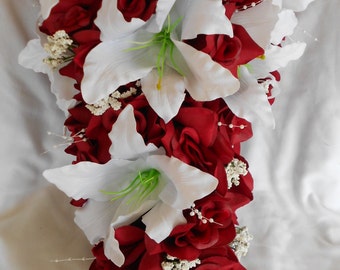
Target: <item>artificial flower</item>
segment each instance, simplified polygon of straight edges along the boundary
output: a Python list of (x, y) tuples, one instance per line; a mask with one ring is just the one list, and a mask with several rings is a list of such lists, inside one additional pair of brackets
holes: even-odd
[(278, 15), (280, 8), (272, 3), (272, 1), (263, 1), (254, 7), (248, 9), (233, 13), (231, 19), (231, 23), (243, 26), (251, 37), (258, 45), (265, 50), (270, 43), (271, 33), (275, 26), (278, 19)]
[(223, 246), (225, 247), (220, 247), (209, 249), (203, 251), (200, 257), (201, 264), (195, 269), (197, 270), (246, 270), (241, 264), (238, 260), (233, 251), (227, 246)]
[(123, 15), (125, 20), (129, 22), (134, 18), (138, 18), (144, 21), (147, 21), (151, 16), (151, 15), (155, 13), (158, 0), (118, 0), (117, 3), (117, 8)]
[(306, 47), (306, 43), (300, 42), (296, 42), (292, 43), (288, 42), (284, 42), (281, 46), (276, 46), (272, 45), (268, 47), (268, 48), (265, 52), (265, 59), (255, 59), (249, 62), (249, 66), (251, 67), (251, 74), (256, 78), (265, 78), (271, 72), (275, 71), (279, 69), (287, 66), (291, 61), (299, 59), (302, 55)]
[(57, 104), (62, 111), (67, 115), (69, 108), (74, 106), (75, 102), (73, 97), (77, 92), (73, 85), (74, 83), (73, 79), (66, 77), (60, 75), (57, 69), (53, 69), (43, 62), (49, 55), (44, 49), (42, 45), (46, 39), (42, 34), (38, 39), (34, 39), (30, 40), (24, 49), (20, 53), (18, 58), (19, 64), (36, 72), (40, 72), (48, 75), (48, 77), (51, 83), (51, 89), (52, 93), (56, 96), (57, 100)]
[(283, 40), (284, 38), (293, 34), (295, 28), (298, 22), (294, 12), (292, 10), (284, 9), (283, 11), (282, 9), (278, 15), (278, 19), (279, 18), (272, 32), (271, 33), (271, 44), (275, 45), (279, 45)]
[(99, 37), (100, 33), (98, 29), (94, 24), (94, 20), (97, 16), (97, 12), (101, 5), (101, 0), (87, 0), (83, 1), (75, 0), (59, 0), (59, 2), (52, 8), (48, 17), (43, 21), (39, 27), (39, 30), (47, 35), (52, 35), (61, 30), (66, 32), (73, 42), (73, 46), (70, 49), (72, 56), (66, 61), (66, 65), (62, 65), (59, 70), (59, 74), (75, 79), (77, 82), (77, 89), (83, 76), (83, 63), (88, 52), (100, 42)]
[(51, 8), (49, 15), (41, 24), (39, 27), (40, 31), (48, 35), (52, 35), (59, 30), (65, 30), (71, 37), (73, 32), (78, 32), (85, 29), (89, 29), (93, 28), (93, 22), (101, 5), (101, 0), (59, 0), (58, 3)]
[(231, 71), (234, 76), (237, 77), (237, 72), (238, 66), (246, 64), (251, 60), (255, 58), (264, 54), (264, 50), (255, 43), (247, 33), (242, 26), (233, 24), (233, 31), (234, 35), (232, 38), (227, 35), (199, 35), (194, 39), (184, 41), (189, 44), (198, 50), (206, 53), (211, 56), (213, 60)]
[[(90, 270), (116, 270), (120, 269), (127, 270), (162, 270), (166, 269), (164, 262), (170, 262), (173, 260), (185, 262), (197, 262), (195, 269), (210, 270), (210, 269), (241, 270), (245, 270), (239, 262), (232, 249), (227, 245), (222, 245), (204, 248), (198, 253), (186, 247), (184, 243), (187, 239), (178, 238), (173, 249), (168, 249), (163, 243), (159, 244), (155, 242), (146, 235), (143, 229), (138, 226), (132, 225), (120, 227), (116, 229), (116, 236), (119, 243), (120, 247), (126, 258), (125, 262), (121, 267), (117, 267), (105, 256), (103, 243), (101, 242), (94, 246), (92, 250), (95, 258), (91, 265)], [(231, 229), (232, 232), (231, 236), (235, 235), (235, 229)], [(201, 231), (196, 231), (198, 237)], [(178, 247), (181, 252), (176, 249), (176, 243)], [(224, 237), (223, 232), (220, 236)]]
[(112, 159), (105, 164), (98, 164), (90, 162), (82, 162), (72, 165), (45, 171), (44, 175), (47, 180), (55, 184), (69, 196), (77, 200), (83, 198), (89, 199), (84, 207), (76, 211), (76, 222), (83, 230), (92, 244), (104, 239), (105, 253), (118, 267), (124, 263), (124, 256), (115, 237), (114, 229), (121, 226), (130, 224), (142, 216), (142, 221), (146, 226), (146, 233), (158, 243), (168, 236), (173, 228), (177, 225), (186, 222), (182, 210), (190, 207), (195, 200), (202, 198), (212, 192), (217, 187), (217, 180), (212, 176), (182, 162), (175, 158), (162, 155), (162, 151), (151, 144), (145, 145), (142, 136), (137, 133), (132, 106), (128, 105), (120, 114), (110, 134), (112, 145), (110, 149)]
[(246, 66), (239, 67), (241, 86), (238, 92), (231, 96), (226, 97), (225, 100), (228, 105), (234, 114), (251, 122), (259, 121), (266, 127), (275, 128), (275, 122), (271, 108), (270, 104), (267, 97), (265, 89), (262, 85), (258, 83), (257, 79), (251, 74)]
[[(235, 215), (230, 204), (229, 200), (215, 193), (200, 200), (196, 201), (190, 210), (185, 210), (184, 214), (187, 220), (187, 224), (181, 224), (175, 227), (167, 238), (160, 243), (161, 249), (165, 252), (179, 258), (189, 260), (193, 260), (199, 257), (203, 251), (210, 248), (228, 245), (235, 237), (234, 215)], [(157, 249), (157, 247), (152, 248), (152, 243), (149, 243), (150, 250)]]
[(123, 226), (116, 229), (115, 234), (116, 238), (119, 243), (120, 248), (123, 253), (125, 257), (124, 264), (120, 267), (116, 266), (113, 262), (106, 257), (104, 253), (104, 245), (102, 241), (93, 247), (92, 252), (95, 258), (91, 265), (90, 270), (116, 270), (121, 269), (126, 270), (131, 269), (141, 269), (140, 262), (146, 251), (144, 240), (145, 236), (145, 231), (138, 227), (129, 225), (127, 226)]
[(229, 129), (231, 131), (240, 128), (230, 128), (231, 121), (233, 113), (228, 108), (222, 98), (213, 101), (205, 102), (199, 102), (194, 100), (188, 96), (185, 100), (176, 116), (169, 122), (165, 124), (159, 123), (164, 130), (164, 135), (161, 139), (161, 144), (164, 148), (168, 156), (173, 156), (187, 163), (213, 175), (219, 180), (219, 184), (217, 188), (218, 193), (223, 194), (227, 193), (226, 176), (224, 168), (233, 158), (235, 154), (235, 150), (230, 140), (231, 132), (225, 131)]
[[(98, 163), (105, 163), (109, 161), (111, 157), (109, 150), (111, 143), (109, 136), (109, 134), (122, 109), (123, 109), (129, 104), (133, 106), (137, 126), (137, 130), (143, 137), (146, 143), (152, 143), (157, 146), (161, 146), (161, 137), (163, 136), (164, 132), (159, 123), (163, 121), (156, 114), (149, 105), (144, 95), (133, 96), (129, 98), (120, 100), (121, 104), (121, 108), (118, 111), (111, 108), (106, 109), (101, 115), (94, 115), (85, 105), (80, 95), (77, 95), (78, 105), (69, 110), (70, 116), (65, 122), (65, 126), (68, 128), (75, 140), (66, 150), (66, 152), (76, 156), (76, 162), (85, 161), (90, 161)], [(135, 83), (131, 83), (125, 86), (122, 86), (118, 89), (123, 93), (129, 89), (136, 87), (139, 90)], [(86, 140), (81, 142), (77, 139), (82, 130)]]
[[(247, 65), (239, 68), (240, 79), (241, 83), (240, 90), (232, 96), (225, 97), (225, 101), (233, 112), (238, 116), (245, 119), (250, 122), (259, 121), (263, 126), (273, 128), (275, 127), (275, 121), (268, 98), (269, 84), (272, 98), (279, 92), (279, 87), (274, 76), (270, 73), (277, 71), (280, 68), (285, 67), (290, 61), (298, 59), (303, 54), (306, 44), (298, 42), (290, 44), (285, 43), (281, 44), (282, 40), (286, 35), (291, 34), (296, 25), (296, 19), (295, 14), (288, 10), (284, 10), (280, 12), (272, 12), (269, 14), (276, 14), (278, 18), (269, 16), (265, 20), (271, 20), (272, 30), (268, 29), (267, 33), (271, 33), (263, 41), (263, 45), (265, 49), (264, 57), (255, 58), (248, 62)], [(255, 8), (268, 8), (276, 10), (269, 2), (264, 5), (259, 5), (254, 8), (245, 11), (239, 12), (233, 16), (232, 21), (244, 24), (248, 32), (250, 30), (245, 22), (247, 20), (244, 15), (240, 16), (244, 12), (248, 12), (250, 15), (262, 13), (255, 13)], [(253, 38), (257, 39), (257, 31), (254, 31)], [(273, 44), (280, 44), (280, 46), (272, 45)]]
[(227, 96), (237, 91), (239, 87), (239, 81), (232, 75), (230, 71), (214, 61), (206, 54), (181, 41), (182, 40), (195, 38), (198, 34), (216, 34), (233, 35), (231, 24), (224, 12), (224, 6), (217, 1), (198, 0), (166, 1), (159, 0), (157, 4), (156, 13), (146, 22), (139, 19), (133, 19), (130, 23), (126, 22), (114, 4), (115, 1), (103, 1), (103, 7), (99, 10), (96, 23), (100, 29), (102, 42), (89, 53), (86, 59), (84, 67), (84, 76), (81, 86), (82, 93), (85, 101), (92, 104), (107, 96), (120, 86), (141, 78), (142, 90), (152, 108), (167, 122), (175, 116), (184, 99), (185, 88), (195, 100), (205, 101)]

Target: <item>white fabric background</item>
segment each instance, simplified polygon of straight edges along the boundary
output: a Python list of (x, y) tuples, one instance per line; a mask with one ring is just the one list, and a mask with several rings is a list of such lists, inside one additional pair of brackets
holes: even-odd
[[(258, 124), (253, 124), (255, 136), (244, 145), (244, 153), (250, 164), (250, 170), (255, 180), (254, 201), (239, 211), (240, 223), (248, 226), (254, 238), (248, 254), (243, 263), (251, 270), (263, 269), (286, 270), (336, 270), (340, 269), (340, 73), (337, 67), (340, 60), (340, 19), (339, 14), (340, 0), (316, 0), (302, 13), (298, 15), (300, 23), (293, 39), (297, 41), (304, 41), (308, 43), (306, 51), (302, 58), (290, 64), (282, 73), (281, 92), (273, 106), (276, 122), (276, 130), (265, 130)], [(320, 41), (314, 42), (315, 36)]]
[[(254, 124), (254, 137), (244, 145), (243, 150), (255, 180), (254, 201), (238, 212), (240, 224), (248, 226), (254, 237), (248, 255), (242, 260), (249, 270), (338, 270), (340, 265), (340, 76), (338, 65), (340, 58), (339, 0), (315, 0), (303, 13), (299, 14), (300, 24), (293, 39), (307, 42), (308, 46), (304, 56), (298, 61), (290, 64), (282, 73), (281, 93), (273, 106), (276, 122), (276, 130), (263, 129), (258, 122)], [(90, 247), (82, 233), (73, 223), (73, 209), (68, 204), (68, 199), (53, 187), (48, 185), (41, 175), (44, 169), (71, 163), (71, 158), (64, 154), (62, 148), (40, 155), (61, 140), (45, 135), (48, 130), (61, 133), (64, 116), (55, 104), (55, 98), (49, 91), (49, 84), (46, 77), (20, 67), (17, 63), (17, 56), (28, 40), (35, 37), (34, 30), (38, 9), (32, 5), (34, 1), (0, 0), (0, 78), (1, 82), (0, 115), (0, 149), (0, 269), (22, 270), (59, 269), (88, 269), (89, 262), (76, 262), (54, 263), (49, 260), (72, 257), (77, 258), (91, 256)], [(318, 43), (308, 33), (318, 38)]]
[[(91, 256), (91, 248), (83, 234), (73, 222), (73, 209), (69, 204), (69, 199), (43, 179), (42, 174), (43, 169), (56, 167), (70, 163), (72, 159), (63, 152), (63, 146), (59, 149), (53, 149), (53, 145), (63, 142), (60, 139), (48, 136), (46, 131), (51, 131), (62, 134), (65, 116), (56, 106), (54, 96), (50, 93), (48, 80), (45, 76), (23, 68), (17, 64), (17, 58), (19, 53), (30, 39), (35, 38), (35, 23), (39, 8), (33, 6), (34, 1), (28, 0), (0, 0), (0, 80), (1, 84), (0, 89), (0, 150), (0, 266), (0, 270), (31, 270), (88, 269), (89, 262), (53, 263), (49, 260), (70, 258), (79, 258)], [(52, 151), (42, 155), (47, 149)]]

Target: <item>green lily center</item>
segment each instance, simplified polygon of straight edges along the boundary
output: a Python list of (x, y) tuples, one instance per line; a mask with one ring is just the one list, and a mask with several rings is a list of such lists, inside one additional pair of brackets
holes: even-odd
[(141, 202), (145, 199), (155, 190), (159, 183), (159, 179), (160, 173), (158, 170), (152, 168), (147, 170), (138, 172), (138, 174), (128, 186), (122, 190), (117, 192), (109, 192), (103, 191), (103, 193), (109, 195), (113, 195), (111, 202), (130, 195), (132, 197), (128, 200), (127, 204), (133, 203), (137, 204)]
[(168, 53), (170, 57), (171, 60), (173, 54), (174, 44), (172, 40), (171, 39), (171, 33), (173, 30), (170, 24), (168, 27), (164, 29), (160, 32), (156, 34), (155, 35), (153, 39), (154, 40), (154, 44), (159, 44), (160, 46), (160, 50), (158, 54), (157, 59), (156, 65), (158, 74), (158, 81), (156, 86), (158, 90), (161, 90), (162, 86), (162, 80), (164, 75), (164, 71), (165, 63)]
[(160, 48), (157, 56), (156, 66), (158, 75), (158, 81), (156, 85), (157, 90), (162, 90), (162, 80), (164, 76), (165, 63), (168, 57), (173, 67), (179, 74), (183, 75), (183, 74), (176, 64), (174, 60), (173, 55), (175, 45), (171, 38), (171, 34), (183, 18), (178, 18), (172, 25), (171, 23), (170, 16), (168, 16), (167, 21), (167, 25), (160, 32), (155, 34), (149, 41), (143, 42), (135, 42), (140, 45), (129, 49), (126, 51), (138, 50), (146, 48), (153, 46), (156, 46)]

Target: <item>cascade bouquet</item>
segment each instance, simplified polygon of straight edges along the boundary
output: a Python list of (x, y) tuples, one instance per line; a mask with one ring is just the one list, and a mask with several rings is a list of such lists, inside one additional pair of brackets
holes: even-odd
[(19, 56), (20, 64), (37, 72), (46, 73), (51, 81), (51, 90), (56, 96), (58, 106), (65, 112), (67, 133), (63, 136), (69, 146), (64, 150), (75, 157), (73, 164), (45, 171), (44, 177), (73, 199), (71, 203), (76, 207), (75, 220), (93, 246), (94, 259), (89, 269), (167, 269), (238, 269), (244, 269), (239, 260), (247, 251), (250, 236), (246, 228), (238, 225), (236, 210), (252, 200), (253, 179), (248, 169), (248, 163), (242, 155), (240, 145), (252, 136), (251, 122), (263, 123), (263, 127), (274, 127), (271, 105), (279, 89), (280, 76), (278, 70), (302, 55), (306, 44), (284, 41), (292, 34), (297, 22), (294, 12), (305, 8), (310, 1), (265, 0), (261, 1), (231, 0), (40, 0), (41, 13), (38, 20), (38, 38), (30, 41)]

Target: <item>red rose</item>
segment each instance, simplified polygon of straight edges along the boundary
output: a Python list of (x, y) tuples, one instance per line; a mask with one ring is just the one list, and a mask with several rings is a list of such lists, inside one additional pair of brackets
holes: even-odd
[(261, 3), (263, 1), (245, 0), (222, 0), (222, 4), (225, 6), (226, 12), (225, 11), (226, 16), (230, 19), (235, 11), (237, 10), (240, 11), (245, 10), (254, 6)]
[[(163, 243), (166, 239), (162, 243), (158, 244), (146, 235), (144, 229), (134, 226), (139, 224), (134, 224), (133, 226), (129, 225), (118, 228), (115, 231), (115, 237), (119, 243), (119, 247), (125, 258), (124, 264), (120, 267), (117, 266), (105, 256), (104, 252), (103, 241), (93, 247), (92, 252), (96, 259), (92, 263), (89, 270), (116, 270), (120, 269), (127, 270), (162, 270), (161, 264), (165, 259), (167, 254), (174, 256), (182, 260), (195, 260), (199, 258), (201, 262), (195, 269), (206, 270), (220, 269), (229, 270), (245, 270), (239, 263), (237, 258), (232, 250), (227, 244), (223, 245), (204, 248), (196, 252), (195, 249), (186, 248), (181, 243), (182, 240), (179, 240), (173, 250), (169, 250)], [(233, 234), (228, 238), (229, 243), (235, 235), (235, 230), (233, 230)], [(192, 224), (187, 226), (193, 228)], [(222, 216), (220, 221), (224, 221)], [(224, 237), (221, 232), (221, 237)]]
[(118, 0), (117, 3), (117, 7), (119, 11), (123, 14), (125, 20), (129, 22), (130, 22), (132, 18), (138, 18), (144, 21), (146, 21), (155, 13), (158, 0)]
[(213, 248), (209, 249), (203, 251), (199, 258), (201, 262), (195, 269), (198, 270), (246, 270), (239, 262), (233, 251), (228, 246), (224, 246), (224, 247)]
[(91, 29), (93, 26), (93, 22), (97, 15), (97, 12), (101, 5), (101, 0), (60, 0), (57, 5), (53, 7), (48, 18), (44, 20), (40, 28), (42, 32), (48, 35), (53, 35), (56, 31), (60, 30), (64, 30), (72, 37), (73, 32), (82, 30), (87, 29)]
[[(124, 255), (125, 259), (124, 264), (120, 267), (117, 266), (110, 260), (105, 256), (104, 251), (103, 242), (93, 247), (92, 252), (96, 258), (91, 265), (90, 270), (116, 270), (120, 269), (125, 270), (162, 270), (161, 263), (163, 259), (163, 255), (160, 249), (156, 253), (152, 254), (147, 252), (145, 244), (145, 240), (147, 237), (144, 230), (134, 226), (124, 226), (119, 228), (115, 229), (115, 237), (119, 244), (120, 249)], [(151, 239), (148, 240), (152, 241)]]
[(76, 81), (79, 86), (83, 77), (83, 66), (86, 57), (90, 50), (100, 43), (100, 31), (97, 29), (92, 29), (90, 30), (84, 30), (74, 33), (72, 38), (76, 46), (77, 47), (73, 48), (74, 56), (71, 62), (59, 70), (60, 74), (64, 76), (67, 76), (76, 80)]
[(239, 25), (233, 25), (234, 37), (232, 38), (226, 35), (217, 34), (213, 35), (207, 35), (199, 34), (195, 39), (187, 40), (185, 42), (195, 48), (210, 55), (213, 60), (218, 63), (224, 67), (229, 69), (236, 78), (237, 76), (237, 69), (239, 65), (245, 64), (257, 57), (264, 54), (264, 50), (255, 43), (243, 27)]
[(111, 260), (107, 259), (104, 253), (103, 242), (100, 243), (93, 248), (92, 251), (96, 259), (91, 265), (90, 270), (99, 270), (131, 269), (138, 269), (138, 267), (140, 260), (146, 251), (144, 242), (145, 232), (141, 229), (137, 227), (131, 226), (123, 226), (115, 230), (115, 237), (119, 244), (121, 250), (125, 257), (125, 261), (123, 266), (121, 267), (116, 266)]
[(242, 129), (236, 126), (230, 127), (231, 122), (236, 122), (235, 116), (226, 105), (223, 99), (219, 99), (208, 102), (198, 102), (187, 96), (178, 113), (171, 121), (166, 124), (162, 125), (165, 133), (161, 139), (162, 145), (165, 149), (168, 156), (173, 156), (190, 165), (194, 166), (203, 171), (214, 175), (219, 181), (218, 192), (223, 195), (227, 192), (226, 175), (224, 167), (232, 160), (236, 152), (240, 148), (234, 146), (244, 139), (251, 137), (251, 128), (245, 120), (241, 120), (244, 126)]
[(97, 12), (101, 5), (101, 0), (87, 0), (83, 1), (75, 0), (60, 0), (52, 9), (48, 18), (44, 20), (39, 30), (47, 35), (52, 35), (59, 30), (64, 30), (73, 41), (72, 48), (71, 48), (74, 55), (71, 61), (65, 66), (59, 70), (60, 74), (64, 76), (67, 76), (76, 80), (79, 85), (83, 77), (83, 65), (88, 52), (100, 42), (99, 35), (100, 37), (100, 31), (94, 24), (94, 20), (97, 16)]
[[(233, 211), (235, 211), (239, 208), (249, 203), (253, 198), (252, 189), (253, 191), (253, 179), (251, 174), (248, 170), (248, 172), (245, 176), (241, 175), (240, 176), (239, 185), (237, 186), (233, 185), (230, 190), (226, 193), (225, 197), (229, 202), (229, 204)], [(241, 160), (246, 163), (246, 162), (241, 156), (237, 156), (235, 157)]]
[[(105, 163), (110, 160), (109, 149), (111, 145), (111, 141), (108, 136), (121, 111), (127, 104), (131, 104), (134, 108), (134, 113), (137, 126), (137, 130), (143, 137), (146, 143), (152, 142), (158, 146), (160, 145), (160, 139), (164, 133), (158, 122), (162, 121), (150, 107), (144, 95), (135, 96), (125, 99), (121, 99), (122, 106), (120, 110), (115, 110), (111, 108), (107, 109), (102, 115), (93, 115), (86, 107), (79, 94), (80, 102), (76, 107), (69, 109), (70, 117), (66, 120), (65, 125), (71, 132), (72, 136), (75, 136), (75, 143), (74, 143), (66, 149), (66, 152), (77, 157), (76, 162), (85, 161), (90, 161), (98, 163)], [(123, 92), (136, 85), (133, 83), (118, 88)], [(83, 129), (86, 141), (82, 141), (83, 138), (78, 138), (76, 135)]]
[(207, 197), (199, 201), (195, 202), (195, 208), (200, 211), (205, 218), (214, 219), (214, 223), (204, 223), (196, 216), (190, 216), (190, 210), (185, 210), (184, 214), (187, 219), (187, 223), (176, 226), (172, 231), (168, 237), (159, 244), (156, 243), (152, 240), (146, 238), (146, 245), (147, 249), (151, 254), (160, 252), (161, 251), (172, 256), (182, 259), (190, 260), (194, 260), (199, 257), (203, 250), (215, 247), (227, 245), (235, 238), (235, 227), (232, 218), (233, 218), (233, 214), (227, 200), (216, 194)]

